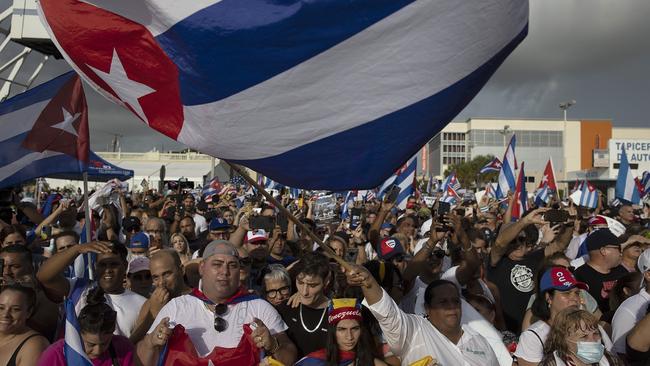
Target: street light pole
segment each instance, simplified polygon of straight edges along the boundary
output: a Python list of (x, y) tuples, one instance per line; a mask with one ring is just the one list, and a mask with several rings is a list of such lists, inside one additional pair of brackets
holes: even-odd
[(509, 125), (505, 125), (502, 130), (499, 130), (499, 133), (503, 135), (503, 146), (505, 150), (507, 147), (507, 140), (506, 138), (510, 130), (510, 126)]
[[(566, 132), (567, 128), (567, 110), (572, 106), (576, 104), (576, 100), (572, 100), (564, 102), (559, 104), (559, 108), (563, 111), (563, 146), (566, 150), (567, 142)], [(566, 153), (564, 155), (564, 164), (563, 168), (565, 177), (566, 179), (566, 175), (568, 163), (568, 157)], [(568, 183), (566, 188), (568, 191)]]

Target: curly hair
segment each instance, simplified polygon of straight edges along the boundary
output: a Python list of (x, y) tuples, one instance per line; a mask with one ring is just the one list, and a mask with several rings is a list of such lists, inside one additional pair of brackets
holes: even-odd
[(598, 319), (592, 314), (585, 310), (570, 307), (562, 311), (555, 316), (552, 326), (544, 347), (544, 354), (551, 354), (556, 350), (559, 357), (563, 359), (567, 358), (570, 352), (567, 343), (567, 339), (578, 330), (591, 330), (598, 329)]

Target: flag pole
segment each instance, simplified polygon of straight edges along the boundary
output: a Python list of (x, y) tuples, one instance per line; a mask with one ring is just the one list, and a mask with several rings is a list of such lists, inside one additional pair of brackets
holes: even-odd
[(347, 269), (350, 269), (349, 263), (342, 258), (335, 254), (335, 252), (327, 245), (306, 226), (270, 194), (255, 180), (250, 177), (241, 167), (226, 160), (227, 164), (250, 184), (256, 188), (263, 196), (283, 213), (297, 226), (304, 232), (307, 233), (310, 238), (320, 246), (324, 253), (326, 255), (332, 259), (336, 260), (341, 266)]
[[(88, 186), (88, 173), (83, 171), (83, 187), (85, 218), (85, 225), (86, 242), (88, 243), (92, 241), (91, 234), (91, 213), (89, 205)], [(94, 270), (93, 265), (91, 260), (88, 260), (88, 271), (90, 279), (94, 279)]]

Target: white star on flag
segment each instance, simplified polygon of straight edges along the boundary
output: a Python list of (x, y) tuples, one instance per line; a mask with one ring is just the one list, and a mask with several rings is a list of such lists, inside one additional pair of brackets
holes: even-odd
[(80, 112), (73, 115), (69, 112), (62, 106), (63, 117), (63, 121), (51, 126), (54, 128), (56, 128), (71, 134), (78, 138), (78, 134), (73, 124), (77, 119), (80, 115)]
[(121, 101), (129, 105), (140, 118), (148, 124), (148, 121), (138, 99), (157, 91), (144, 84), (131, 80), (126, 73), (116, 49), (114, 49), (109, 72), (107, 73), (88, 65), (96, 74), (100, 78), (109, 85)]

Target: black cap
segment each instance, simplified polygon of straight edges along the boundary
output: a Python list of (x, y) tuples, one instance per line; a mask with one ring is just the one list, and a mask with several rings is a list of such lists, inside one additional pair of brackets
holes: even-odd
[(620, 242), (619, 238), (612, 233), (609, 229), (603, 229), (599, 229), (589, 234), (585, 240), (585, 244), (588, 251), (594, 251), (606, 246), (620, 246)]
[(137, 228), (139, 232), (141, 226), (141, 222), (139, 218), (135, 216), (129, 216), (124, 218), (122, 222), (122, 226), (125, 231), (128, 231), (133, 228)]

